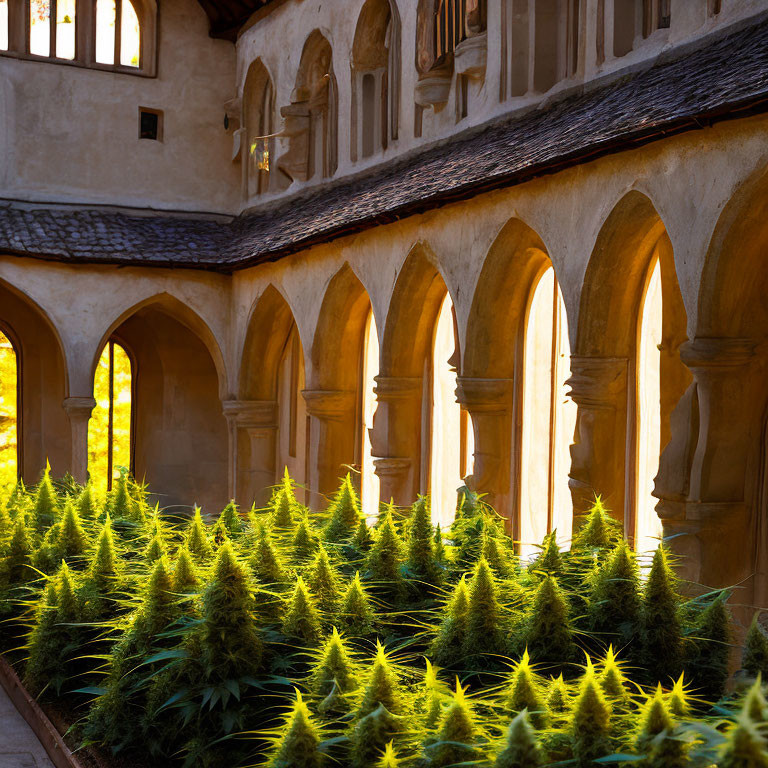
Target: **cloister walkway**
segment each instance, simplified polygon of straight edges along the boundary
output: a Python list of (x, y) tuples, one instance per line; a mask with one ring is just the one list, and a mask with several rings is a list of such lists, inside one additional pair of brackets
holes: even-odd
[(54, 768), (54, 764), (50, 760), (44, 748), (28, 724), (17, 710), (4, 689), (0, 685), (0, 767), (5, 768)]

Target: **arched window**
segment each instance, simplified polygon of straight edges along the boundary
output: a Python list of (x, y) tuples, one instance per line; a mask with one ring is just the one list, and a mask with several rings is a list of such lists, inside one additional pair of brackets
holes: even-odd
[(0, 51), (10, 51), (15, 55), (66, 61), (75, 61), (85, 66), (149, 75), (155, 74), (156, 0), (21, 0), (11, 8), (10, 0), (0, 0)]
[(509, 72), (510, 96), (520, 96), (530, 92), (544, 93), (564, 78), (573, 76), (578, 70), (580, 15), (581, 0), (506, 0), (504, 7), (504, 18), (509, 30), (505, 32), (505, 40), (509, 40), (508, 48)]
[(275, 108), (273, 84), (266, 69), (261, 61), (257, 60), (250, 65), (243, 90), (243, 109), (245, 132), (245, 140), (243, 148), (243, 160), (245, 195), (248, 198), (265, 192), (269, 189), (270, 171), (273, 161), (275, 139), (270, 136), (275, 132), (274, 112)]
[(367, 0), (362, 9), (358, 20), (352, 51), (352, 108), (353, 116), (351, 140), (351, 155), (353, 160), (368, 157), (387, 147), (389, 140), (398, 138), (400, 60), (400, 26), (399, 15), (393, 0)]
[(278, 481), (286, 467), (294, 480), (301, 485), (306, 483), (307, 418), (305, 401), (301, 394), (305, 387), (305, 374), (302, 347), (297, 328), (293, 322), (279, 362), (277, 389), (278, 430), (276, 466), (277, 474), (275, 480)]
[(668, 28), (671, 23), (671, 0), (613, 0), (613, 57), (622, 57), (633, 50), (638, 39), (646, 38), (658, 29)]
[(88, 469), (91, 480), (99, 490), (110, 490), (114, 479), (119, 477), (122, 471), (133, 471), (133, 368), (130, 357), (125, 348), (116, 339), (110, 339), (105, 346), (98, 362), (94, 378), (94, 398), (96, 402), (88, 427)]
[(648, 278), (639, 319), (639, 341), (637, 355), (638, 450), (637, 495), (638, 493), (635, 538), (638, 551), (643, 552), (654, 550), (662, 533), (662, 525), (655, 509), (658, 500), (652, 496), (661, 450), (661, 356), (663, 308), (660, 259), (656, 256), (648, 271)]
[(291, 98), (291, 104), (281, 108), (281, 114), (285, 119), (284, 133), (288, 142), (288, 150), (279, 158), (278, 167), (292, 180), (306, 181), (311, 178), (332, 176), (337, 166), (338, 102), (338, 94), (335, 76), (333, 72), (333, 58), (331, 46), (318, 30), (310, 34), (303, 49), (295, 86)]
[(19, 446), (20, 419), (19, 396), (19, 368), (16, 348), (6, 333), (0, 331), (0, 490), (4, 491), (15, 482), (20, 473)]
[(472, 432), (468, 415), (456, 401), (458, 350), (453, 305), (447, 292), (441, 304), (435, 327), (431, 364), (431, 398), (425, 398), (425, 402), (431, 402), (430, 427), (430, 476), (429, 481), (433, 520), (444, 526), (449, 525), (453, 520), (456, 508), (458, 488), (463, 485), (463, 477), (471, 472)]
[(568, 482), (570, 463), (569, 449), (575, 427), (576, 405), (566, 395), (566, 382), (570, 376), (570, 349), (564, 303), (554, 271), (550, 265), (536, 283), (528, 312), (524, 346), (521, 499), (521, 554), (530, 555), (546, 533), (557, 530), (559, 541), (569, 541), (572, 527), (572, 505)]
[(361, 471), (361, 499), (363, 512), (370, 521), (377, 517), (380, 498), (380, 483), (374, 467), (371, 444), (370, 431), (373, 427), (373, 418), (376, 410), (375, 379), (379, 369), (379, 347), (377, 330), (373, 312), (369, 311), (365, 326), (362, 368), (362, 429), (361, 442), (362, 448)]

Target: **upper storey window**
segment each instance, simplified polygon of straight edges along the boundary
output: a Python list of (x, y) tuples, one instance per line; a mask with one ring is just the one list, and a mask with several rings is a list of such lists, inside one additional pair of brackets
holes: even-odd
[(366, 0), (359, 16), (352, 49), (352, 95), (353, 129), (351, 140), (351, 155), (353, 160), (368, 157), (386, 148), (390, 139), (396, 139), (398, 131), (400, 67), (400, 22), (397, 7), (392, 0)]
[(274, 109), (274, 88), (269, 74), (261, 61), (256, 59), (249, 67), (243, 91), (243, 114), (245, 131), (243, 153), (244, 184), (246, 197), (264, 193), (269, 189), (272, 160), (274, 154), (275, 132)]
[[(671, 0), (614, 0), (613, 11), (613, 56), (618, 57), (624, 56), (634, 49), (638, 40), (648, 37), (658, 29), (669, 28), (671, 23), (672, 7)], [(598, 59), (603, 60), (602, 51), (598, 50)], [(602, 42), (598, 38), (598, 45)]]
[(155, 66), (156, 0), (0, 0), (0, 51), (19, 58), (49, 59), (93, 68), (114, 70), (154, 76)]

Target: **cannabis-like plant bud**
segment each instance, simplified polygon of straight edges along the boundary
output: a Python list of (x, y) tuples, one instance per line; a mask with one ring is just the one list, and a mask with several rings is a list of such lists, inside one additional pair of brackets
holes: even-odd
[(11, 538), (8, 544), (7, 553), (3, 563), (3, 580), (10, 585), (25, 583), (37, 575), (30, 566), (33, 549), (30, 533), (23, 515), (20, 515), (15, 521)]
[(303, 563), (314, 555), (319, 545), (319, 539), (313, 531), (308, 515), (305, 513), (301, 515), (292, 540), (293, 557), (300, 563)]
[(88, 539), (75, 507), (70, 500), (67, 500), (58, 530), (57, 548), (63, 558), (79, 557), (85, 554), (89, 544)]
[(625, 683), (626, 679), (618, 662), (612, 645), (610, 645), (603, 660), (599, 680), (600, 685), (607, 698), (615, 705), (621, 706), (627, 703), (629, 698), (629, 694), (626, 688)]
[(107, 509), (110, 516), (113, 520), (136, 520), (139, 516), (136, 503), (130, 496), (128, 489), (128, 477), (122, 473), (108, 496), (107, 503)]
[(150, 540), (145, 551), (145, 558), (149, 564), (152, 564), (167, 554), (167, 546), (161, 533), (156, 533)]
[(664, 547), (660, 545), (654, 555), (651, 568), (643, 594), (642, 609), (642, 627), (643, 661), (649, 675), (649, 679), (654, 683), (676, 677), (680, 674), (682, 662), (682, 636), (679, 609), (679, 600), (676, 589), (676, 579), (670, 566)]
[(366, 568), (371, 580), (382, 583), (383, 588), (391, 595), (401, 596), (404, 589), (404, 581), (400, 569), (404, 561), (404, 547), (395, 525), (391, 510), (388, 510), (383, 521), (376, 531), (374, 543), (366, 558)]
[(213, 548), (210, 541), (205, 524), (203, 520), (200, 507), (195, 506), (193, 516), (187, 528), (185, 535), (185, 542), (190, 554), (200, 563), (204, 563), (208, 561), (213, 553)]
[(116, 553), (114, 535), (112, 530), (111, 519), (108, 514), (97, 540), (90, 564), (88, 575), (100, 593), (104, 594), (110, 590), (118, 574), (118, 561)]
[(515, 573), (515, 565), (507, 548), (503, 545), (498, 537), (493, 535), (486, 531), (482, 538), (482, 545), (481, 552), (483, 556), (489, 564), (494, 572), (499, 578), (506, 579), (512, 578)]
[(439, 522), (435, 527), (435, 530), (433, 538), (433, 549), (435, 562), (440, 566), (444, 566), (446, 563), (446, 552), (441, 529)]
[(275, 545), (269, 531), (263, 522), (259, 522), (256, 527), (253, 554), (248, 562), (255, 578), (260, 584), (267, 585), (281, 584), (287, 581), (288, 577), (286, 568), (279, 550)]
[(542, 728), (547, 725), (549, 718), (547, 708), (541, 693), (541, 684), (530, 663), (530, 658), (526, 648), (522, 657), (513, 667), (506, 695), (506, 708), (510, 714), (516, 715), (526, 711), (536, 728)]
[(177, 594), (186, 594), (196, 592), (199, 586), (199, 577), (194, 563), (192, 557), (186, 544), (182, 544), (177, 551), (172, 580), (172, 591)]
[(468, 621), (469, 593), (464, 576), (461, 577), (445, 607), (442, 621), (436, 636), (431, 646), (430, 651), (437, 663), (444, 665), (451, 665), (457, 662), (462, 656), (467, 639)]
[(501, 608), (498, 600), (496, 580), (486, 560), (481, 557), (474, 570), (469, 590), (469, 600), (467, 610), (467, 626), (464, 650), (466, 655), (481, 654), (503, 654), (506, 649), (506, 639), (501, 619)]
[(393, 742), (389, 741), (385, 747), (385, 750), (375, 768), (400, 768), (401, 764), (395, 751)]
[(243, 532), (243, 522), (239, 514), (239, 510), (234, 500), (230, 500), (220, 514), (218, 521), (227, 531), (230, 537), (235, 537)]
[(367, 552), (370, 548), (373, 542), (373, 535), (371, 530), (365, 517), (361, 517), (354, 535), (352, 539), (352, 545), (361, 553)]
[(404, 697), (401, 691), (396, 672), (393, 668), (381, 644), (377, 642), (377, 652), (371, 669), (366, 680), (361, 700), (355, 713), (356, 723), (351, 734), (352, 750), (351, 748), (352, 765), (356, 768), (365, 768), (372, 764), (394, 735), (405, 726), (402, 716), (406, 714)]
[(337, 616), (339, 625), (347, 634), (362, 637), (370, 634), (374, 631), (375, 615), (368, 596), (360, 578), (358, 571), (347, 587), (342, 597), (340, 611)]
[(358, 674), (357, 665), (345, 643), (335, 627), (331, 635), (321, 650), (310, 676), (309, 683), (311, 693), (322, 700), (332, 692), (334, 685), (338, 686), (341, 694), (348, 694), (355, 690), (358, 684)]
[(450, 692), (447, 688), (438, 678), (438, 668), (425, 658), (426, 667), (422, 689), (416, 701), (416, 708), (422, 716), (424, 731), (431, 732), (436, 729), (442, 717), (444, 703), (450, 698)]
[(410, 575), (414, 578), (432, 583), (437, 583), (441, 574), (436, 565), (433, 548), (433, 540), (434, 533), (431, 521), (431, 511), (428, 497), (421, 496), (412, 507), (408, 528), (407, 555), (406, 566)]
[(543, 763), (543, 755), (528, 717), (527, 712), (523, 711), (512, 720), (507, 730), (505, 745), (501, 752), (497, 756), (494, 764), (496, 768), (539, 768)]
[(588, 658), (586, 669), (580, 682), (579, 691), (574, 704), (571, 722), (570, 738), (572, 751), (578, 768), (592, 768), (595, 759), (608, 755), (613, 752), (610, 736), (610, 708), (600, 687), (592, 662)]
[(557, 531), (555, 530), (545, 536), (541, 546), (541, 553), (531, 565), (531, 571), (538, 572), (551, 576), (558, 576), (562, 575), (564, 566), (562, 554), (557, 542)]
[(283, 632), (287, 635), (301, 639), (309, 643), (315, 643), (321, 638), (321, 632), (320, 617), (315, 600), (302, 578), (298, 576), (294, 590), (288, 602), (282, 625)]
[(726, 596), (721, 593), (698, 617), (695, 626), (695, 639), (691, 645), (689, 667), (695, 674), (697, 684), (703, 695), (711, 700), (718, 700), (723, 693), (729, 674), (728, 666), (729, 662), (731, 635), (731, 618), (726, 603)]
[(437, 741), (427, 746), (427, 751), (430, 758), (430, 765), (436, 768), (443, 768), (475, 759), (478, 754), (477, 748), (473, 745), (476, 735), (476, 728), (471, 707), (465, 695), (465, 690), (460, 684), (457, 677), (455, 691), (442, 717), (437, 735)]
[(319, 749), (322, 738), (320, 728), (313, 723), (308, 707), (303, 700), (300, 692), (296, 689), (296, 697), (291, 710), (287, 717), (273, 755), (267, 764), (272, 768), (319, 768), (323, 763), (323, 756)]
[(734, 724), (726, 733), (726, 741), (722, 747), (717, 764), (718, 768), (768, 768), (768, 745), (759, 724), (752, 721), (746, 713), (742, 712), (738, 716)]
[(323, 532), (324, 539), (329, 542), (339, 542), (348, 541), (357, 530), (361, 516), (360, 502), (348, 473), (343, 480), (328, 510), (329, 519)]
[(659, 685), (653, 695), (649, 697), (643, 708), (636, 738), (636, 746), (638, 751), (647, 755), (644, 763), (650, 768), (684, 768), (689, 764), (683, 742), (671, 736), (675, 724), (669, 712)]
[(679, 677), (675, 682), (671, 690), (668, 695), (668, 707), (672, 716), (679, 719), (685, 719), (691, 716), (691, 706), (684, 680), (684, 672)]
[(97, 517), (97, 503), (91, 482), (88, 482), (83, 488), (81, 492), (77, 497), (76, 502), (76, 507), (79, 515), (82, 520), (91, 521)]
[(3, 505), (0, 509), (0, 544), (10, 537), (13, 526), (13, 521), (7, 505)]
[(591, 630), (596, 633), (617, 635), (620, 643), (624, 645), (635, 637), (640, 628), (641, 612), (639, 571), (635, 557), (625, 540), (621, 540), (611, 553), (603, 567), (599, 569), (594, 579), (587, 610)]
[(615, 545), (620, 537), (620, 526), (608, 513), (600, 496), (596, 496), (594, 504), (588, 514), (586, 519), (573, 536), (572, 549), (581, 550), (606, 550)]
[(546, 697), (546, 707), (555, 720), (560, 720), (570, 709), (570, 695), (561, 673), (557, 678), (553, 678), (550, 682)]
[(567, 601), (555, 578), (547, 575), (538, 586), (533, 603), (528, 612), (525, 623), (525, 640), (532, 658), (537, 662), (545, 662), (562, 665), (567, 664), (573, 655), (573, 638)]
[(47, 464), (43, 476), (38, 484), (34, 498), (32, 513), (32, 523), (33, 527), (37, 532), (42, 533), (55, 522), (59, 514), (59, 503), (58, 496), (50, 476), (50, 465)]
[(753, 722), (761, 724), (768, 723), (768, 703), (763, 693), (762, 684), (762, 676), (758, 674), (756, 681), (752, 684), (745, 697), (743, 706), (743, 710)]
[(280, 484), (275, 489), (269, 502), (270, 514), (270, 521), (273, 528), (286, 531), (292, 529), (294, 522), (294, 515), (300, 511), (295, 495), (294, 484), (285, 466), (284, 474)]
[(750, 675), (754, 677), (761, 676), (768, 677), (768, 637), (760, 624), (758, 611), (754, 615), (746, 636), (744, 650), (742, 658), (742, 668)]
[(306, 581), (314, 596), (319, 610), (328, 618), (334, 614), (338, 606), (341, 595), (341, 580), (336, 570), (331, 564), (325, 548), (321, 546), (306, 572)]

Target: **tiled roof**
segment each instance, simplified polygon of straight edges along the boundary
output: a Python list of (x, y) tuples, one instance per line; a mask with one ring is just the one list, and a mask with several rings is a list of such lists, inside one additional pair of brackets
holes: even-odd
[(308, 246), (494, 189), (512, 185), (611, 153), (727, 119), (768, 111), (768, 19), (764, 16), (755, 23), (707, 41), (705, 45), (631, 73), (611, 83), (583, 91), (545, 107), (460, 134), (443, 143), (361, 175), (275, 201), (259, 211), (227, 223), (166, 216), (132, 216), (128, 214), (7, 207), (0, 210), (0, 251), (69, 261), (150, 264), (231, 270), (278, 259)]

